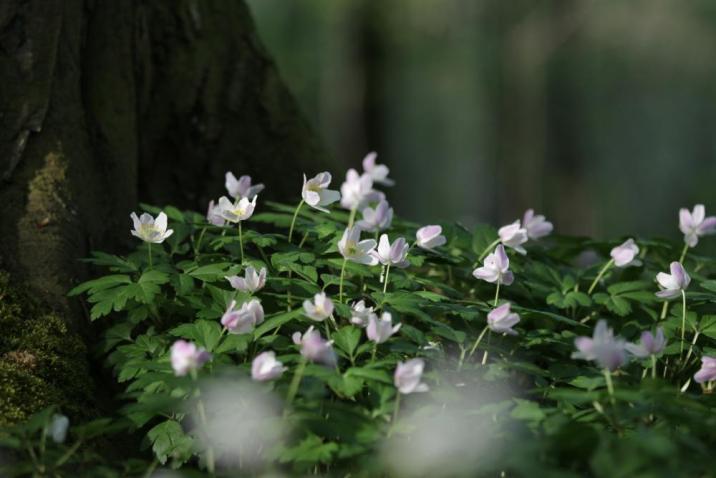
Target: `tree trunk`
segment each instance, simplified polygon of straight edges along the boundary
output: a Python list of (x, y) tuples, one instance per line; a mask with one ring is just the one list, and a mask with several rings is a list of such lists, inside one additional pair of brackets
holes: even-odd
[[(226, 0), (3, 0), (0, 4), (0, 258), (0, 268), (10, 272), (11, 282), (26, 281), (32, 293), (64, 317), (72, 330), (86, 335), (86, 319), (65, 296), (70, 286), (85, 276), (78, 259), (91, 249), (116, 247), (129, 237), (129, 214), (140, 201), (204, 209), (209, 199), (222, 193), (224, 171), (252, 174), (256, 180), (270, 183), (264, 197), (297, 196), (302, 171), (313, 172), (325, 167), (327, 159), (256, 36), (250, 13), (242, 1)], [(0, 347), (0, 361), (8, 361), (13, 346)]]

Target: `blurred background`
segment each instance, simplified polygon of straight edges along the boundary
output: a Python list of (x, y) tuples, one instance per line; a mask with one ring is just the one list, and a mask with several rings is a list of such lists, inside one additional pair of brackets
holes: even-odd
[[(704, 202), (708, 214), (716, 214), (716, 2), (712, 0), (541, 0), (249, 0), (261, 37), (308, 118), (332, 154), (346, 167), (359, 167), (364, 154), (375, 149), (398, 183), (387, 195), (398, 214), (421, 222), (457, 219), (468, 225), (483, 222), (503, 224), (518, 218), (528, 206), (549, 217), (561, 233), (615, 237), (628, 234), (658, 235), (678, 238), (678, 208)], [(343, 172), (336, 170), (336, 182), (343, 181)]]

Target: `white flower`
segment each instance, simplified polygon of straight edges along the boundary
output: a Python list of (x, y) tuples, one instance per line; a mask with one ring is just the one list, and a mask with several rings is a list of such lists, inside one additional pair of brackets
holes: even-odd
[(304, 334), (296, 332), (292, 335), (292, 339), (295, 344), (300, 346), (300, 353), (308, 359), (314, 362), (322, 363), (327, 366), (332, 367), (336, 365), (337, 359), (335, 352), (332, 347), (332, 341), (327, 341), (323, 339), (318, 331), (314, 330), (314, 326), (310, 326)]
[(364, 301), (360, 299), (360, 301), (353, 303), (351, 307), (351, 323), (360, 327), (366, 327), (368, 324), (371, 316), (375, 316), (373, 307), (366, 307)]
[(357, 227), (347, 228), (338, 244), (338, 248), (343, 257), (351, 261), (373, 266), (378, 264), (378, 260), (373, 253), (376, 246), (376, 241), (372, 239), (360, 240), (361, 229)]
[(253, 381), (266, 381), (275, 379), (280, 377), (287, 368), (283, 366), (282, 362), (278, 361), (273, 351), (266, 351), (256, 356), (252, 362), (251, 373)]
[(511, 328), (521, 321), (518, 313), (512, 313), (510, 309), (511, 304), (508, 302), (492, 310), (487, 317), (488, 326), (493, 332), (514, 335), (518, 333)]
[(385, 200), (381, 200), (376, 206), (375, 208), (367, 207), (363, 208), (362, 213), (363, 219), (357, 222), (357, 226), (361, 227), (363, 230), (371, 232), (377, 232), (389, 228), (393, 218), (393, 210)]
[(699, 237), (716, 232), (716, 216), (705, 217), (705, 208), (703, 204), (698, 204), (694, 206), (692, 213), (685, 208), (680, 209), (679, 216), (679, 227), (684, 236), (685, 243), (690, 247), (696, 247)]
[(54, 414), (48, 431), (54, 442), (59, 444), (65, 441), (69, 425), (69, 420), (66, 416), (59, 414)]
[(257, 197), (255, 196), (250, 202), (249, 199), (244, 197), (237, 202), (233, 204), (227, 197), (223, 196), (219, 200), (218, 206), (220, 209), (221, 216), (226, 220), (232, 223), (237, 223), (249, 219), (253, 214), (256, 205)]
[(657, 274), (656, 278), (659, 286), (662, 290), (656, 293), (657, 297), (670, 299), (678, 296), (687, 289), (691, 279), (687, 272), (679, 262), (674, 261), (670, 265), (670, 270), (671, 274), (661, 272)]
[(144, 213), (138, 218), (136, 213), (132, 212), (130, 216), (133, 222), (134, 229), (130, 231), (132, 235), (141, 239), (146, 242), (159, 244), (172, 235), (173, 229), (167, 229), (167, 217), (165, 213), (161, 212), (157, 215), (156, 220), (148, 213)]
[(253, 266), (248, 266), (245, 271), (245, 275), (243, 278), (237, 275), (225, 277), (230, 283), (233, 288), (244, 292), (254, 293), (264, 287), (266, 279), (266, 268), (261, 268), (259, 274)]
[(512, 284), (514, 277), (511, 271), (509, 271), (509, 259), (502, 244), (498, 244), (494, 252), (489, 254), (484, 260), (483, 266), (478, 268), (473, 271), (473, 276), (479, 279), (492, 283), (498, 283), (506, 285)]
[(218, 226), (224, 226), (226, 221), (221, 214), (221, 208), (211, 200), (209, 204), (206, 217), (208, 222), (213, 225)]
[(417, 246), (423, 249), (430, 250), (443, 245), (447, 242), (446, 237), (442, 235), (442, 227), (438, 225), (428, 225), (417, 230), (416, 235), (416, 242)]
[(304, 301), (303, 306), (306, 315), (311, 319), (315, 321), (323, 321), (332, 315), (334, 308), (333, 302), (326, 296), (325, 292), (320, 292), (314, 296), (314, 301), (312, 302), (308, 299)]
[(400, 237), (395, 240), (391, 246), (387, 234), (382, 234), (379, 241), (377, 249), (374, 253), (375, 256), (381, 264), (385, 265), (396, 266), (402, 268), (408, 267), (409, 263), (406, 258), (409, 248), (409, 246), (404, 238)]
[(307, 181), (305, 173), (303, 176), (303, 181), (302, 198), (306, 204), (315, 209), (325, 212), (330, 212), (325, 207), (339, 200), (341, 196), (338, 191), (327, 189), (331, 182), (332, 178), (330, 172), (322, 172)]
[(247, 175), (243, 175), (237, 180), (232, 172), (227, 172), (225, 176), (225, 186), (229, 195), (236, 199), (246, 198), (252, 200), (257, 194), (263, 190), (265, 186), (262, 184), (251, 185), (252, 181), (251, 177)]
[(515, 250), (521, 254), (526, 254), (526, 250), (521, 245), (528, 241), (527, 231), (521, 225), (519, 219), (513, 223), (502, 227), (497, 231), (502, 244)]
[(421, 382), (422, 375), (425, 364), (423, 360), (419, 358), (415, 358), (404, 362), (398, 362), (394, 375), (394, 383), (399, 392), (403, 394), (408, 394), (416, 392), (425, 392), (429, 390), (428, 386)]
[(171, 346), (170, 358), (171, 364), (176, 376), (185, 376), (186, 374), (199, 368), (206, 362), (211, 359), (211, 355), (203, 348), (196, 347), (196, 344), (182, 340), (178, 340)]
[(630, 238), (619, 246), (613, 248), (610, 253), (616, 267), (624, 268), (631, 266), (640, 266), (642, 262), (635, 258), (639, 252), (639, 248), (636, 244), (633, 239)]
[(596, 362), (602, 368), (614, 371), (627, 361), (626, 348), (626, 341), (618, 337), (615, 338), (612, 329), (608, 328), (605, 320), (599, 320), (593, 332), (593, 337), (577, 337), (575, 340), (575, 346), (578, 350), (572, 354), (572, 358), (582, 359)]
[(240, 309), (236, 310), (237, 301), (233, 300), (221, 318), (221, 323), (231, 334), (245, 334), (250, 333), (254, 330), (255, 326), (263, 322), (264, 318), (264, 311), (260, 302), (255, 299), (250, 300), (250, 301), (243, 303)]
[(369, 322), (366, 330), (366, 334), (369, 340), (371, 340), (378, 344), (385, 342), (394, 334), (398, 332), (402, 324), (392, 325), (392, 317), (390, 313), (384, 312), (379, 319), (374, 313), (369, 318)]
[(373, 187), (373, 181), (370, 175), (367, 174), (359, 175), (356, 170), (351, 168), (347, 172), (345, 181), (341, 187), (341, 206), (349, 210), (358, 209), (372, 197)]
[(391, 186), (395, 184), (393, 180), (388, 178), (389, 168), (384, 165), (376, 164), (377, 152), (371, 152), (362, 160), (362, 165), (364, 170), (372, 179), (376, 183), (387, 186)]
[(534, 209), (529, 209), (525, 212), (522, 223), (528, 238), (534, 240), (545, 236), (551, 233), (553, 229), (552, 223), (546, 220), (544, 215), (534, 215)]

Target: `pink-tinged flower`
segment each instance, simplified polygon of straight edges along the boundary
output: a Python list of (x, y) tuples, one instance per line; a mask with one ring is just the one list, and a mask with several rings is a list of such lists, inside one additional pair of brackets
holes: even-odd
[(345, 181), (341, 187), (341, 206), (349, 210), (359, 209), (368, 201), (373, 190), (373, 178), (368, 174), (359, 175), (357, 171), (351, 168), (347, 172)]
[(250, 301), (243, 303), (240, 309), (236, 310), (237, 301), (233, 300), (221, 318), (221, 323), (231, 334), (244, 334), (252, 332), (255, 326), (263, 322), (264, 318), (264, 311), (260, 302), (255, 299), (250, 300)]
[(391, 245), (390, 243), (387, 234), (382, 234), (376, 251), (373, 252), (375, 256), (381, 264), (385, 265), (396, 266), (402, 268), (407, 267), (410, 263), (406, 260), (409, 247), (405, 239), (401, 237), (396, 239)]
[(220, 207), (211, 200), (208, 206), (206, 218), (209, 223), (216, 226), (224, 226), (226, 221), (222, 216)]
[(389, 228), (392, 222), (393, 216), (393, 210), (385, 200), (381, 200), (376, 206), (375, 208), (367, 207), (363, 208), (362, 213), (363, 219), (357, 222), (357, 226), (366, 231), (373, 232), (377, 232)]
[(238, 200), (242, 198), (246, 198), (251, 201), (257, 194), (263, 190), (265, 186), (262, 184), (251, 185), (252, 181), (251, 177), (247, 175), (243, 175), (237, 180), (232, 172), (227, 172), (225, 176), (225, 186), (229, 195)]
[(287, 368), (283, 366), (282, 362), (278, 361), (273, 351), (266, 351), (256, 356), (253, 360), (251, 370), (252, 379), (256, 381), (269, 381), (280, 377)]
[(376, 241), (372, 239), (360, 240), (361, 229), (358, 227), (352, 227), (345, 230), (341, 239), (338, 243), (338, 248), (342, 256), (346, 259), (350, 261), (373, 266), (378, 264), (378, 260), (373, 253), (376, 246)]
[(418, 392), (425, 392), (429, 390), (428, 386), (421, 382), (422, 375), (425, 365), (424, 361), (420, 357), (403, 362), (398, 362), (394, 375), (394, 384), (400, 393), (407, 394)]
[(256, 269), (252, 266), (248, 266), (245, 271), (244, 278), (237, 275), (225, 277), (230, 283), (233, 288), (243, 292), (254, 293), (263, 288), (265, 284), (267, 271), (264, 267), (257, 273)]
[(373, 307), (366, 307), (365, 303), (362, 299), (360, 301), (353, 303), (351, 307), (351, 317), (350, 321), (351, 323), (360, 327), (366, 327), (368, 324), (371, 316), (375, 316)]
[(670, 270), (671, 274), (661, 272), (657, 274), (656, 278), (659, 286), (662, 290), (656, 293), (657, 297), (670, 299), (678, 296), (687, 289), (691, 279), (687, 272), (679, 262), (674, 261), (670, 265)]
[(551, 222), (547, 221), (544, 215), (534, 215), (534, 209), (528, 209), (524, 215), (522, 223), (523, 227), (526, 231), (527, 237), (530, 239), (535, 240), (550, 234), (553, 229), (553, 225)]
[(575, 339), (575, 346), (578, 350), (572, 354), (572, 358), (594, 361), (601, 367), (613, 371), (617, 369), (627, 361), (626, 348), (626, 342), (622, 339), (614, 336), (612, 329), (608, 328), (606, 321), (599, 320), (594, 330), (593, 337), (579, 337)]
[(314, 301), (312, 302), (308, 299), (304, 301), (303, 306), (306, 316), (315, 321), (323, 321), (332, 315), (334, 308), (333, 302), (326, 296), (325, 292), (320, 292), (314, 296)]
[(515, 250), (521, 254), (526, 254), (526, 250), (522, 246), (528, 239), (527, 231), (521, 225), (519, 219), (513, 223), (502, 227), (497, 231), (502, 244)]
[(392, 335), (398, 332), (402, 324), (392, 325), (392, 316), (389, 312), (384, 312), (379, 319), (374, 313), (369, 319), (369, 322), (367, 326), (366, 333), (368, 339), (373, 341), (377, 344), (386, 342)]
[(495, 308), (488, 314), (487, 319), (488, 326), (493, 332), (514, 335), (518, 333), (511, 328), (521, 321), (518, 313), (512, 313), (510, 309), (511, 305), (509, 302)]
[(396, 183), (393, 180), (388, 178), (389, 172), (389, 168), (384, 165), (376, 164), (377, 154), (376, 152), (371, 152), (362, 160), (362, 165), (365, 173), (369, 175), (375, 183), (381, 184), (387, 186), (392, 186)]
[(337, 358), (335, 352), (332, 347), (332, 341), (326, 341), (321, 337), (320, 332), (316, 331), (312, 325), (304, 334), (297, 332), (293, 334), (292, 338), (294, 343), (300, 347), (300, 353), (310, 361), (320, 363), (332, 367), (336, 365)]
[(197, 347), (194, 343), (182, 340), (177, 340), (172, 346), (170, 356), (172, 368), (177, 376), (185, 376), (186, 374), (199, 368), (205, 363), (211, 359), (211, 355), (205, 349)]
[(232, 203), (227, 197), (223, 196), (219, 199), (218, 206), (220, 209), (220, 214), (227, 222), (236, 223), (247, 220), (252, 216), (256, 205), (257, 197), (256, 195), (251, 201), (247, 198), (242, 198), (235, 203)]
[(328, 190), (332, 177), (329, 172), (322, 172), (308, 180), (304, 173), (303, 178), (302, 198), (306, 204), (313, 208), (323, 212), (330, 212), (325, 207), (339, 200), (341, 196), (339, 192), (335, 190)]
[(623, 268), (631, 266), (637, 266), (641, 265), (641, 261), (636, 258), (639, 252), (639, 248), (633, 239), (630, 238), (622, 244), (612, 249), (610, 253), (616, 267)]
[(659, 355), (664, 350), (666, 343), (663, 328), (657, 327), (655, 335), (648, 331), (642, 332), (640, 342), (639, 344), (627, 343), (626, 346), (627, 351), (639, 358), (645, 358), (654, 355)]
[(709, 382), (716, 380), (716, 357), (705, 356), (701, 358), (702, 363), (701, 367), (694, 376), (694, 380), (698, 383), (702, 383)]
[(509, 269), (509, 259), (502, 244), (499, 244), (493, 253), (488, 254), (483, 263), (483, 266), (476, 268), (473, 272), (473, 276), (478, 279), (484, 280), (491, 283), (498, 283), (506, 285), (512, 285), (514, 278), (513, 274)]
[(679, 227), (684, 236), (685, 243), (690, 247), (696, 247), (700, 236), (716, 233), (716, 216), (705, 217), (705, 208), (703, 204), (698, 204), (694, 206), (692, 213), (685, 208), (680, 209), (679, 214)]
[(148, 213), (144, 213), (138, 217), (133, 211), (130, 215), (133, 222), (134, 229), (130, 231), (133, 236), (137, 237), (146, 242), (160, 244), (173, 233), (173, 229), (167, 229), (167, 217), (165, 213), (161, 212), (157, 215), (156, 220)]
[(416, 235), (416, 245), (422, 249), (431, 250), (437, 247), (444, 245), (447, 241), (446, 237), (442, 235), (442, 227), (438, 225), (428, 225), (417, 230)]

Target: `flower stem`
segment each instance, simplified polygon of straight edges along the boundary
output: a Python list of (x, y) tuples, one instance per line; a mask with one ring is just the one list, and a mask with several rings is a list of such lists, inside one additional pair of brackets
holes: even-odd
[(605, 378), (607, 388), (610, 399), (612, 405), (615, 405), (614, 392), (614, 388), (611, 376), (611, 371), (607, 368), (606, 367), (603, 371)]
[(478, 262), (482, 261), (500, 242), (500, 239), (498, 238), (487, 246), (483, 251), (478, 258)]
[(470, 350), (468, 357), (469, 358), (473, 355), (489, 328), (489, 326), (485, 326), (483, 330), (481, 332), (474, 344)]
[(668, 310), (668, 304), (669, 304), (668, 300), (663, 303), (662, 310), (660, 316), (660, 320), (664, 320), (667, 314)]
[(686, 313), (686, 295), (684, 290), (682, 290), (682, 315), (681, 334), (681, 338), (680, 357), (683, 353), (685, 337)]
[(497, 307), (499, 297), (500, 285), (501, 283), (498, 279), (497, 284), (496, 291), (494, 300), (494, 304), (493, 307)]
[(284, 412), (284, 416), (287, 414), (288, 410), (292, 403), (297, 393), (306, 366), (307, 360), (305, 356), (301, 356), (301, 360), (294, 374), (288, 390), (285, 406)]
[(372, 350), (371, 358), (371, 362), (374, 362), (376, 357), (377, 351), (377, 342), (374, 342)]
[(393, 414), (391, 422), (391, 425), (388, 432), (388, 436), (389, 438), (392, 434), (394, 430), (397, 420), (400, 407), (400, 399), (401, 395), (400, 390), (396, 391), (396, 398), (394, 406)]
[(79, 439), (55, 462), (55, 468), (62, 466), (71, 456), (75, 453), (82, 443), (82, 439)]
[(652, 368), (651, 372), (652, 379), (656, 379), (657, 375), (656, 369), (657, 363), (656, 355), (652, 354), (651, 357), (651, 362)]
[(353, 227), (357, 211), (357, 207), (355, 207), (351, 209), (349, 218), (348, 227), (349, 228)]
[(238, 232), (240, 245), (241, 263), (243, 266), (244, 262), (244, 252), (242, 234), (242, 221), (238, 221)]
[(203, 238), (207, 229), (206, 225), (205, 227), (203, 227), (201, 231), (198, 239), (195, 245), (195, 255), (198, 255)]
[(689, 246), (687, 245), (689, 244), (685, 244), (679, 259), (679, 262), (683, 264), (683, 262), (687, 254)]
[(289, 232), (288, 238), (288, 242), (291, 243), (292, 239), (293, 232), (297, 216), (301, 208), (304, 203), (304, 200), (301, 200), (295, 210), (290, 227)]
[(384, 296), (386, 294), (389, 276), (390, 270), (390, 265), (389, 263), (386, 267), (386, 271), (384, 281), (383, 288), (383, 292)]
[(152, 247), (152, 243), (150, 242), (148, 242), (148, 256), (149, 268), (150, 270), (153, 269), (152, 258), (152, 250), (151, 252)]
[(592, 283), (588, 290), (587, 295), (591, 295), (592, 291), (593, 291), (597, 284), (603, 276), (614, 263), (614, 259), (610, 259), (600, 271)]
[(343, 302), (343, 286), (345, 271), (346, 266), (347, 262), (347, 258), (344, 258), (343, 263), (341, 269), (339, 284), (339, 302)]
[(192, 379), (196, 384), (196, 389), (195, 394), (197, 401), (196, 407), (203, 430), (204, 437), (207, 441), (207, 447), (206, 451), (207, 459), (207, 469), (212, 476), (215, 472), (215, 465), (213, 448), (209, 445), (208, 422), (204, 405), (201, 397), (196, 370), (192, 370), (191, 375)]

